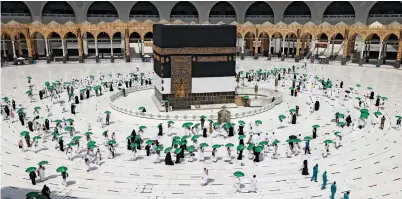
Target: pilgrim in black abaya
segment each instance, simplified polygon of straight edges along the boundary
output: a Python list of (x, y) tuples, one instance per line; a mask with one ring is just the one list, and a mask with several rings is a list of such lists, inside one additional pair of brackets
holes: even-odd
[(63, 139), (60, 139), (59, 141), (59, 145), (60, 151), (62, 151), (63, 153), (64, 149), (64, 143)]
[(240, 150), (238, 153), (237, 161), (238, 160), (242, 160), (242, 156), (243, 150)]
[(180, 154), (178, 154), (177, 153), (176, 158), (175, 164), (179, 164), (180, 162)]
[(159, 133), (158, 131), (158, 136), (162, 136), (163, 134), (163, 129), (162, 124), (160, 124), (158, 125)]
[(150, 145), (146, 145), (145, 149), (146, 151), (146, 155), (149, 156), (150, 156)]
[(207, 128), (204, 128), (203, 131), (203, 137), (206, 138), (207, 136)]
[(237, 134), (242, 135), (244, 135), (243, 128), (244, 130), (244, 126), (242, 125), (240, 125), (239, 128), (239, 133)]
[(165, 157), (165, 165), (174, 165), (174, 164), (171, 157), (171, 154), (172, 153), (168, 152)]
[(303, 163), (302, 175), (309, 175), (308, 168), (308, 164), (307, 160), (304, 160)]
[(315, 128), (313, 128), (313, 138), (314, 140), (317, 136), (317, 129)]
[(229, 128), (229, 132), (228, 136), (234, 136), (234, 131), (233, 127), (231, 127)]
[(293, 114), (292, 117), (292, 124), (296, 124), (296, 120), (297, 118), (296, 114)]
[(75, 96), (75, 104), (79, 104), (79, 101), (78, 96)]
[(317, 111), (319, 110), (320, 105), (319, 101), (316, 101), (314, 106), (314, 110)]

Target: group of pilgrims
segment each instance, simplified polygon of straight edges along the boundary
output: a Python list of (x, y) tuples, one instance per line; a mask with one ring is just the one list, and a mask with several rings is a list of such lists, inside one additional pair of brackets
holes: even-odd
[[(109, 75), (89, 76), (84, 79), (73, 79), (69, 82), (64, 82), (61, 78), (53, 83), (45, 82), (45, 87), (39, 89), (39, 101), (46, 103), (46, 108), (43, 112), (40, 106), (35, 106), (31, 117), (27, 116), (28, 108), (22, 104), (16, 105), (15, 100), (9, 101), (8, 97), (3, 97), (2, 104), (4, 111), (4, 119), (14, 123), (15, 114), (17, 114), (21, 125), (28, 130), (21, 132), (21, 138), (18, 143), (19, 148), (24, 152), (24, 143), (29, 150), (33, 145), (38, 153), (40, 139), (44, 143), (47, 137), (51, 137), (55, 150), (59, 150), (65, 154), (68, 160), (73, 161), (77, 155), (83, 159), (88, 172), (91, 170), (91, 164), (102, 165), (101, 145), (107, 146), (107, 159), (112, 159), (116, 157), (116, 146), (118, 145), (115, 132), (109, 136), (109, 130), (104, 130), (102, 134), (104, 141), (99, 143), (92, 139), (92, 125), (88, 121), (87, 126), (88, 131), (81, 136), (77, 135), (74, 118), (64, 118), (66, 100), (71, 103), (70, 111), (72, 115), (76, 115), (75, 107), (89, 98), (101, 96), (106, 91), (113, 92), (115, 86), (120, 90), (139, 85), (151, 85), (152, 81), (149, 75), (132, 73), (125, 75), (119, 73), (115, 75)], [(247, 158), (256, 163), (264, 160), (268, 153), (272, 152), (272, 159), (278, 159), (279, 155), (278, 147), (279, 141), (274, 132), (264, 132), (261, 120), (245, 122), (241, 120), (236, 123), (225, 123), (221, 124), (210, 119), (202, 115), (198, 123), (186, 122), (181, 125), (183, 131), (182, 136), (177, 136), (177, 129), (173, 120), (157, 124), (158, 131), (154, 137), (145, 138), (147, 127), (143, 125), (133, 130), (126, 138), (127, 144), (126, 148), (131, 152), (130, 160), (137, 161), (140, 151), (145, 149), (145, 155), (151, 157), (150, 162), (159, 163), (163, 160), (166, 165), (180, 164), (188, 157), (188, 162), (205, 161), (205, 154), (209, 144), (205, 142), (199, 143), (201, 137), (205, 140), (211, 136), (213, 141), (219, 137), (229, 138), (237, 135), (238, 141), (237, 148), (234, 143), (218, 144), (212, 144), (211, 158), (213, 162), (218, 162), (218, 150), (223, 147), (226, 154), (225, 162), (232, 162), (233, 148), (237, 151), (237, 160), (243, 160), (243, 150), (248, 150)], [(341, 129), (335, 134), (336, 140), (331, 139), (325, 140), (325, 147), (322, 151), (322, 156), (326, 157), (330, 154), (329, 147), (332, 142), (337, 150), (341, 145), (342, 135), (342, 129), (353, 125), (353, 121), (357, 121), (357, 128), (364, 128), (369, 114), (367, 109), (375, 109), (375, 118), (380, 117), (381, 129), (384, 125), (385, 118), (379, 110), (384, 108), (385, 102), (388, 98), (381, 96), (375, 97), (373, 89), (368, 87), (367, 95), (358, 98), (360, 85), (350, 87), (344, 92), (345, 97), (340, 96), (344, 85), (343, 81), (334, 83), (329, 79), (315, 77), (305, 74), (298, 74), (294, 66), (288, 69), (275, 69), (268, 71), (258, 70), (238, 73), (237, 82), (241, 76), (243, 86), (252, 86), (273, 80), (275, 89), (278, 90), (279, 84), (283, 88), (291, 82), (290, 95), (296, 98), (300, 93), (308, 95), (307, 103), (310, 107), (310, 113), (319, 112), (320, 108), (320, 99), (324, 98), (326, 102), (343, 99), (342, 103), (353, 102), (353, 96), (358, 101), (355, 106), (361, 113), (360, 117), (353, 120), (350, 114), (345, 118), (345, 114), (336, 111), (333, 121)], [(289, 158), (299, 155), (304, 149), (304, 154), (311, 154), (310, 141), (317, 138), (319, 125), (314, 125), (311, 136), (290, 135), (285, 156)], [(111, 112), (106, 110), (104, 114), (100, 112), (97, 120), (97, 128), (102, 129), (109, 125)], [(297, 105), (289, 111), (289, 124), (295, 125), (300, 114), (299, 109), (301, 108)], [(36, 102), (33, 96), (33, 86), (28, 76), (28, 85), (30, 89), (26, 92), (32, 104)], [(171, 137), (171, 143), (167, 146), (160, 143), (160, 139), (165, 136)], [(41, 179), (44, 179), (45, 165), (41, 165), (37, 171)], [(286, 116), (282, 115), (278, 117), (281, 123), (276, 132), (283, 126)], [(60, 114), (55, 114), (54, 107), (58, 103), (62, 110)], [(204, 170), (203, 185), (207, 185), (208, 171)], [(401, 116), (396, 116), (396, 128), (401, 127)], [(86, 141), (86, 147), (81, 147), (83, 136)], [(303, 160), (303, 172), (305, 173), (307, 162)], [(67, 175), (62, 173), (63, 183), (66, 187), (65, 179)], [(304, 148), (300, 146), (301, 141), (305, 141)], [(306, 73), (306, 65), (301, 67)], [(161, 158), (163, 152), (165, 153), (165, 158)], [(51, 101), (44, 101), (47, 97)], [(163, 132), (166, 127), (168, 132)], [(35, 134), (31, 140), (31, 134)]]

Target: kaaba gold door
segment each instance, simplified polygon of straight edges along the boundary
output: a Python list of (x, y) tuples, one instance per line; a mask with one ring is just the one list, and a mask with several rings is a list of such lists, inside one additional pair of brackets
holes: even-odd
[(190, 92), (191, 94), (191, 83), (192, 78), (191, 73), (192, 63), (191, 56), (171, 56), (171, 93), (176, 95), (176, 97), (181, 98), (187, 97)]

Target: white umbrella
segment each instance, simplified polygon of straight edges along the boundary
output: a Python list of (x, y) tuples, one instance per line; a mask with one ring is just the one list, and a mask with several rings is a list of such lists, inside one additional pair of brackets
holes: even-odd
[(18, 57), (17, 60), (24, 60), (26, 59), (22, 57)]
[(150, 58), (150, 55), (144, 55), (145, 58)]

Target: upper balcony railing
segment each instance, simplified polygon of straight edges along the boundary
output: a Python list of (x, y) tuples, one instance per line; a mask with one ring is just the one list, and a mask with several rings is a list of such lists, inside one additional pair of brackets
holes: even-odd
[(274, 15), (246, 15), (246, 18), (255, 19), (261, 19), (270, 18), (274, 18)]
[(311, 18), (311, 15), (284, 15), (284, 18), (302, 18), (306, 19), (307, 18)]
[(20, 16), (31, 16), (31, 14), (29, 13), (1, 13), (1, 16), (13, 16), (11, 17)]
[(402, 17), (402, 14), (370, 14), (369, 17), (380, 18), (398, 18)]
[(173, 19), (184, 19), (182, 18), (189, 19), (197, 19), (198, 17), (198, 15), (171, 15), (170, 17)]
[(219, 19), (232, 18), (236, 18), (236, 15), (209, 15), (209, 18), (214, 19)]
[(159, 18), (159, 15), (129, 15), (130, 18), (139, 18), (144, 19), (155, 18)]
[(87, 17), (100, 18), (116, 18), (119, 16), (116, 14), (87, 14)]
[(47, 17), (75, 17), (75, 15), (73, 14), (61, 14), (47, 13), (49, 14), (44, 13), (43, 15), (42, 13), (42, 16)]
[(322, 17), (327, 18), (353, 18), (356, 16), (354, 15), (325, 15)]

